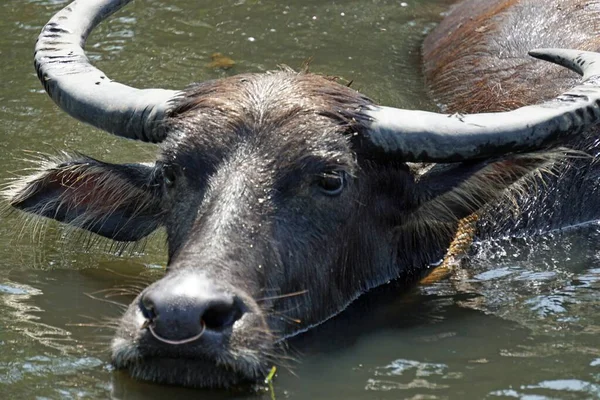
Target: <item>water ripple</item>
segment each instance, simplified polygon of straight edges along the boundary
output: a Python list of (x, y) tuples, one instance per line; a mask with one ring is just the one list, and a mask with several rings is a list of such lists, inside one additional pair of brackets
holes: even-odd
[[(447, 364), (422, 362), (414, 360), (398, 359), (388, 365), (375, 368), (374, 372), (375, 378), (368, 379), (364, 390), (379, 391), (402, 390), (419, 388), (426, 389), (444, 389), (449, 387), (449, 385), (432, 382), (425, 378), (430, 378), (435, 376), (442, 377), (456, 377), (455, 375), (447, 373), (448, 368)], [(402, 376), (403, 380), (399, 379)]]
[[(493, 391), (489, 395), (495, 397), (507, 397), (531, 400), (538, 399), (543, 400), (573, 398), (600, 398), (600, 385), (593, 383), (577, 379), (560, 379), (556, 380), (548, 380), (542, 381), (537, 384), (527, 385), (520, 386), (521, 391), (509, 389)], [(546, 391), (548, 394), (544, 394)]]

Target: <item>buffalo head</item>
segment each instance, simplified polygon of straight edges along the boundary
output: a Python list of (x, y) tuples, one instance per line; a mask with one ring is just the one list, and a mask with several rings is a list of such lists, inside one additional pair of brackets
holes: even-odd
[(381, 107), (353, 90), (324, 77), (287, 70), (263, 74), (249, 74), (196, 84), (185, 90), (137, 89), (113, 82), (89, 63), (81, 46), (95, 25), (129, 1), (125, 0), (77, 0), (56, 15), (44, 28), (36, 46), (35, 65), (40, 79), (52, 99), (70, 115), (119, 136), (162, 144), (155, 164), (110, 164), (82, 156), (63, 156), (46, 162), (38, 174), (19, 180), (6, 194), (12, 206), (27, 212), (55, 219), (118, 241), (137, 241), (161, 226), (167, 230), (169, 257), (166, 275), (140, 293), (124, 315), (111, 347), (113, 363), (137, 378), (193, 386), (226, 386), (260, 378), (277, 359), (277, 343), (330, 318), (367, 290), (397, 277), (410, 281), (422, 276), (428, 265), (442, 257), (459, 220), (474, 213), (532, 172), (545, 168), (562, 154), (546, 147), (595, 123), (600, 115), (599, 61), (595, 53), (551, 50), (535, 53), (584, 74), (584, 83), (550, 102), (499, 114), (449, 115)]

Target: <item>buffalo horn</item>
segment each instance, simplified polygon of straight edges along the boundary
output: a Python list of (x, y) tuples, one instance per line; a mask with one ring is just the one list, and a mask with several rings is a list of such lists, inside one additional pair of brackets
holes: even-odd
[(160, 89), (147, 89), (141, 90), (112, 81), (101, 71), (91, 65), (83, 49), (87, 37), (95, 26), (129, 2), (131, 0), (77, 0), (63, 9), (54, 16), (43, 29), (38, 39), (35, 50), (35, 65), (38, 76), (50, 97), (65, 111), (75, 118), (119, 136), (151, 142), (158, 142), (164, 139), (165, 131), (161, 122), (180, 92)]
[(599, 121), (600, 117), (600, 53), (559, 49), (540, 49), (529, 52), (531, 56), (561, 65), (583, 75), (583, 83), (549, 101), (536, 105), (522, 107), (512, 111), (466, 115), (458, 114), (444, 114), (379, 106), (370, 106), (363, 110), (368, 119), (365, 123), (368, 143), (380, 151), (392, 154), (407, 162), (455, 162), (486, 158), (507, 153), (533, 151), (553, 143), (567, 136), (574, 135)]

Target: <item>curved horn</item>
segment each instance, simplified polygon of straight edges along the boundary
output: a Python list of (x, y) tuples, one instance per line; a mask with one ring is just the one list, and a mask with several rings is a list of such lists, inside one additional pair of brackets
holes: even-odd
[(137, 89), (112, 81), (101, 71), (92, 66), (86, 56), (83, 47), (89, 34), (96, 25), (131, 1), (129, 0), (77, 0), (60, 11), (44, 27), (38, 39), (35, 50), (35, 65), (38, 76), (49, 95), (63, 110), (79, 120), (117, 135), (145, 141), (158, 142), (164, 139), (165, 131), (160, 122), (169, 110), (173, 101), (180, 92), (160, 89)]
[(538, 105), (526, 106), (509, 112), (489, 113), (466, 115), (456, 114), (452, 115), (421, 111), (405, 110), (388, 107), (371, 106), (361, 111), (370, 119), (365, 124), (369, 143), (379, 150), (396, 155), (408, 162), (453, 162), (486, 158), (505, 153), (533, 151), (564, 137), (576, 134), (600, 120), (600, 53), (559, 49), (540, 49), (529, 52), (531, 56), (556, 63), (583, 75), (583, 83), (551, 100)]

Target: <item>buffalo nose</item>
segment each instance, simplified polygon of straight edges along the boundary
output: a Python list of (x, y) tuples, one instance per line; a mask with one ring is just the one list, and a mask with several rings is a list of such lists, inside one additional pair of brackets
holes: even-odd
[(197, 277), (179, 277), (179, 278), (160, 281), (147, 289), (140, 299), (140, 309), (146, 320), (146, 325), (155, 338), (171, 344), (180, 344), (202, 339), (203, 334), (208, 334), (213, 340), (223, 336), (234, 323), (241, 318), (245, 311), (245, 307), (242, 301), (236, 296), (218, 288), (205, 278)]

